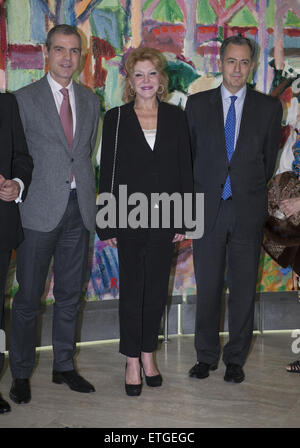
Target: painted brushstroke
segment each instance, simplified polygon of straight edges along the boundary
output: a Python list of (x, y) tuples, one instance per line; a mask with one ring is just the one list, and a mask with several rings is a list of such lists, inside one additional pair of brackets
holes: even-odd
[(20, 69), (38, 69), (42, 70), (44, 67), (44, 62), (42, 46), (38, 45), (36, 46), (30, 45), (26, 45), (10, 44), (8, 50), (8, 56), (10, 61), (10, 65), (13, 70)]
[(46, 38), (46, 28), (45, 15), (41, 6), (39, 2), (36, 2), (36, 0), (30, 0), (30, 13), (31, 35), (31, 42), (38, 43), (44, 42)]
[(5, 71), (6, 69), (6, 60), (7, 44), (6, 29), (5, 10), (3, 2), (0, 5), (0, 69)]
[(107, 72), (102, 66), (102, 58), (108, 60), (112, 58), (116, 55), (113, 47), (109, 43), (102, 39), (93, 36), (92, 41), (92, 46), (93, 54), (95, 59), (94, 74), (94, 82), (95, 80), (94, 86), (99, 88), (104, 86), (106, 80)]
[(141, 0), (136, 0), (131, 2), (131, 21), (132, 43), (132, 47), (136, 48), (140, 45), (141, 41), (142, 16), (142, 4)]
[(163, 52), (171, 52), (175, 54), (180, 54), (184, 43), (184, 37), (185, 31), (183, 25), (179, 24), (175, 25), (164, 22), (157, 25), (157, 22), (151, 21), (147, 21), (143, 28), (143, 32), (142, 36), (144, 45), (147, 46), (153, 47)]
[[(132, 49), (142, 45), (152, 46), (164, 52), (168, 63), (167, 69), (170, 80), (170, 101), (184, 107), (187, 95), (218, 86), (222, 80), (217, 64), (221, 40), (225, 37), (238, 34), (254, 39), (260, 47), (260, 57), (257, 71), (250, 81), (259, 90), (279, 96), (284, 106), (284, 123), (282, 137), (282, 147), (286, 144), (289, 135), (300, 116), (300, 94), (296, 85), (300, 72), (300, 0), (29, 0), (0, 0), (0, 88), (6, 86), (13, 91), (30, 82), (40, 79), (48, 68), (41, 51), (48, 30), (55, 24), (64, 23), (78, 26), (84, 36), (83, 67), (79, 80), (94, 90), (100, 98), (102, 119), (104, 111), (121, 103), (124, 74), (122, 68), (126, 56)], [(91, 243), (90, 256), (91, 276), (88, 282), (87, 300), (118, 298), (118, 267), (117, 252), (101, 243), (96, 237)], [(195, 294), (191, 242), (185, 242), (176, 247), (170, 283), (174, 294)], [(289, 269), (283, 270), (266, 255), (262, 254), (260, 265), (260, 274), (257, 289), (261, 291), (288, 290), (292, 288), (292, 275)], [(52, 300), (53, 278), (50, 272), (47, 300)], [(95, 171), (98, 177), (100, 155), (94, 155)]]
[(92, 26), (93, 32), (95, 36), (107, 41), (111, 46), (118, 49), (122, 47), (121, 25), (121, 21), (123, 17), (118, 11), (110, 11), (106, 9), (98, 9), (92, 12)]
[[(82, 23), (89, 19), (92, 12), (103, 0), (92, 0), (86, 1), (82, 4), (80, 9), (75, 8), (79, 0), (57, 0), (53, 1), (54, 7), (53, 11), (50, 6), (46, 0), (36, 0), (34, 1), (39, 2), (39, 6), (51, 22), (55, 25), (62, 23), (66, 23), (73, 26), (77, 26)], [(77, 16), (76, 11), (79, 11)]]

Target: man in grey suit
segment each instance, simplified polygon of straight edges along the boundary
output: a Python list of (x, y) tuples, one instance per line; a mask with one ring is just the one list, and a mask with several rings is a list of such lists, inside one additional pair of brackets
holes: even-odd
[(40, 304), (52, 256), (54, 257), (54, 283), (53, 330), (52, 337), (54, 357), (53, 366), (53, 382), (58, 384), (65, 383), (73, 390), (80, 392), (91, 392), (95, 390), (93, 386), (80, 376), (74, 368), (75, 336), (82, 287), (87, 265), (89, 234), (94, 228), (96, 208), (95, 199), (95, 184), (91, 159), (97, 136), (99, 116), (99, 104), (96, 95), (71, 80), (79, 66), (81, 54), (81, 38), (76, 29), (68, 25), (59, 25), (50, 30), (47, 37), (45, 54), (49, 62), (49, 73), (40, 80), (17, 91), (16, 95), (29, 150), (34, 162), (33, 176), (26, 203), (19, 205), (24, 229), (25, 239), (19, 249), (17, 260), (17, 278), (19, 289), (13, 301), (11, 329), (10, 362), (13, 381), (9, 397), (18, 404), (30, 402), (31, 396), (29, 379), (35, 363), (36, 333)]

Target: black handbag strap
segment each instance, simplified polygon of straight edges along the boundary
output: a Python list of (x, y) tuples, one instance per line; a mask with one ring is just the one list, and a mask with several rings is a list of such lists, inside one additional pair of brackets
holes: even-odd
[(112, 176), (111, 191), (111, 196), (113, 193), (114, 184), (115, 176), (116, 159), (117, 155), (118, 139), (119, 128), (120, 120), (120, 111), (121, 113), (120, 106), (118, 108), (118, 114), (116, 130), (115, 139), (114, 153), (113, 164)]

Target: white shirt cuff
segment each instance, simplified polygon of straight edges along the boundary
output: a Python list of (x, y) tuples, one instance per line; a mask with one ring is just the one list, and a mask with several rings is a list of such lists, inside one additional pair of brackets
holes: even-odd
[(21, 203), (22, 201), (22, 196), (24, 189), (24, 184), (22, 180), (18, 178), (14, 178), (13, 180), (19, 183), (20, 187), (20, 192), (18, 198), (16, 198), (15, 202), (17, 203)]

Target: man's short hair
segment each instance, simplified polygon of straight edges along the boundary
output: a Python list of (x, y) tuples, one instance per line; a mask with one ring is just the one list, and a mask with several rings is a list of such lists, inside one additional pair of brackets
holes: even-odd
[(59, 33), (57, 34), (72, 35), (76, 35), (79, 40), (80, 50), (81, 48), (81, 37), (79, 33), (75, 27), (65, 24), (60, 24), (55, 26), (48, 32), (46, 40), (46, 47), (49, 52), (51, 47), (52, 41), (54, 34)]
[(220, 58), (222, 62), (224, 59), (225, 51), (227, 47), (229, 44), (240, 45), (246, 45), (250, 48), (251, 60), (252, 61), (254, 61), (256, 57), (256, 45), (254, 41), (248, 38), (238, 35), (234, 35), (236, 36), (231, 36), (225, 39), (222, 44), (220, 50)]

